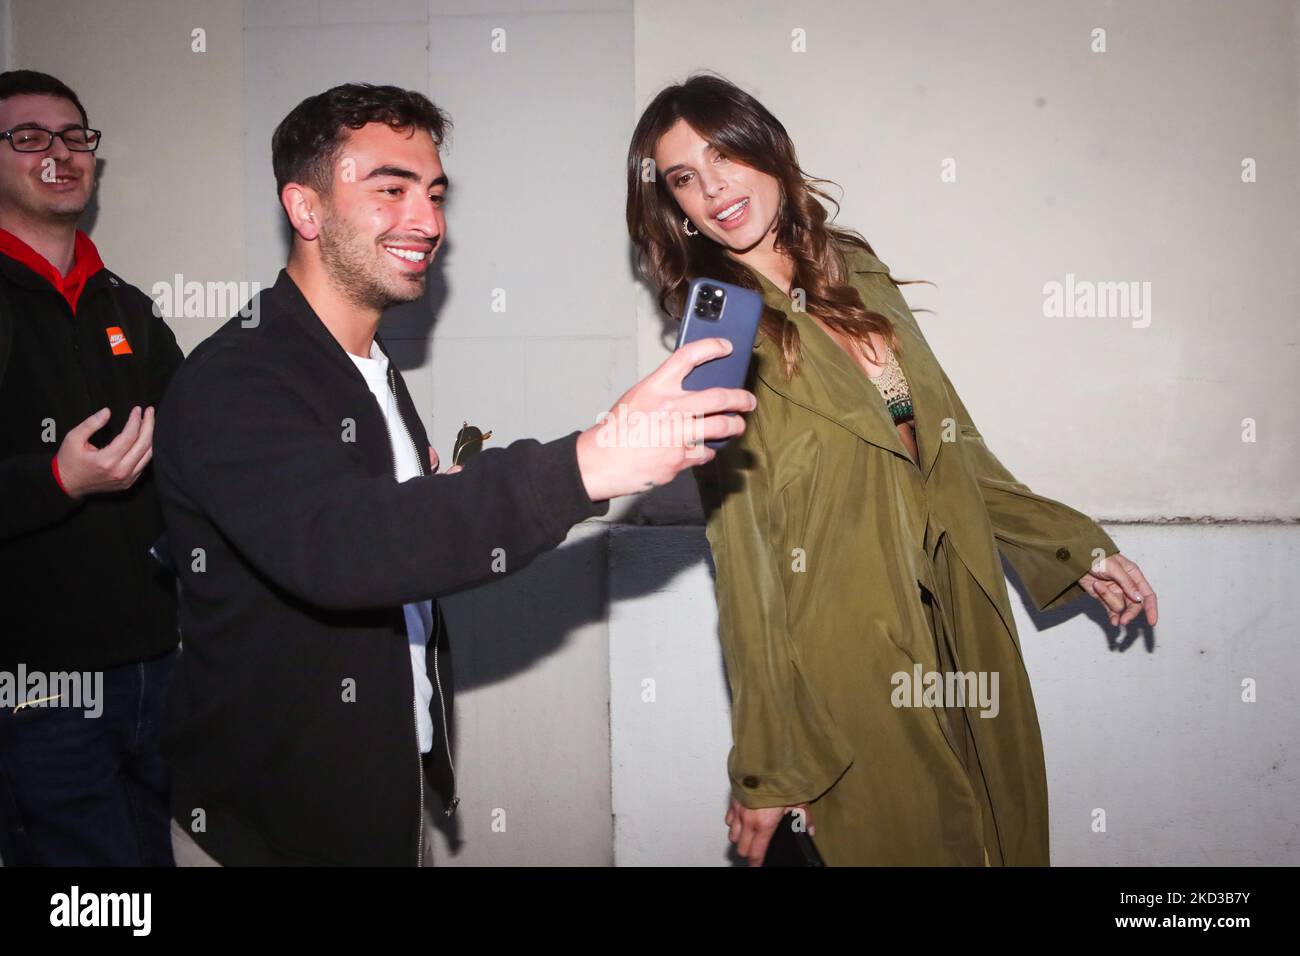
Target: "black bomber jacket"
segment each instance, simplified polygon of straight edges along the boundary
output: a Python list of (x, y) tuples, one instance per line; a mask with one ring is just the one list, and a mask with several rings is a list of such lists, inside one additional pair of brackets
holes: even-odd
[[(181, 577), (181, 643), (164, 746), (173, 767), (172, 815), (221, 864), (420, 865), (423, 847), (422, 808), (427, 778), (447, 814), (455, 810), (450, 657), (445, 621), (436, 601), (427, 661), (433, 687), (434, 750), (421, 756), (403, 606), (495, 580), (494, 549), (505, 549), (510, 573), (563, 541), (572, 525), (609, 509), (588, 499), (577, 464), (576, 432), (545, 444), (528, 438), (479, 453), (460, 472), (396, 481), (385, 419), (363, 377), (283, 269), (273, 287), (260, 293), (248, 318), (236, 316), (194, 350), (175, 375), (159, 413), (154, 460), (170, 544)], [(400, 373), (390, 364), (390, 385), (423, 467), (428, 461), (428, 438)]]

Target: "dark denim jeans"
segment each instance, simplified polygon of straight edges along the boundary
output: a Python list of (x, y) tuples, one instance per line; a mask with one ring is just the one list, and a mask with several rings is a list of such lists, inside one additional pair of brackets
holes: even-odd
[(102, 714), (91, 718), (81, 709), (66, 707), (23, 707), (15, 713), (13, 707), (0, 709), (0, 854), (5, 865), (66, 866), (173, 866), (169, 826), (169, 774), (158, 747), (165, 720), (167, 697), (178, 651), (160, 657), (103, 671)]

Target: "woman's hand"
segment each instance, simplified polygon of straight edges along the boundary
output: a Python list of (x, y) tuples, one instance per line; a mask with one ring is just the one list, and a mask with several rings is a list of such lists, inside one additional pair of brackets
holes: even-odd
[(1085, 591), (1098, 599), (1106, 609), (1112, 626), (1126, 625), (1145, 609), (1149, 625), (1154, 626), (1158, 618), (1157, 597), (1136, 563), (1118, 553), (1101, 559), (1098, 568), (1082, 576), (1078, 582)]
[(791, 810), (802, 812), (809, 836), (815, 835), (815, 828), (808, 813), (808, 804), (791, 807), (774, 807), (755, 809), (746, 808), (733, 797), (725, 821), (729, 828), (729, 840), (736, 845), (738, 853), (749, 860), (749, 866), (761, 866), (773, 835), (785, 813)]

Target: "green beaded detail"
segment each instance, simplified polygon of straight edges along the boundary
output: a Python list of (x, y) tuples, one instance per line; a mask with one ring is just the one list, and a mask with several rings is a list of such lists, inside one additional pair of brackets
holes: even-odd
[(887, 403), (889, 412), (895, 424), (897, 425), (914, 418), (912, 402), (910, 396), (903, 396)]
[(868, 376), (869, 380), (875, 385), (885, 401), (891, 417), (896, 425), (900, 424), (913, 418), (913, 405), (910, 389), (897, 358), (892, 348), (888, 348), (885, 365), (880, 374), (874, 377)]

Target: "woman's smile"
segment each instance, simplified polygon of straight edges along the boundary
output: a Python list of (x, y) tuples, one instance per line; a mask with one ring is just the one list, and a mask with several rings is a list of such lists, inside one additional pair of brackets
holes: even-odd
[(747, 197), (731, 203), (713, 216), (714, 220), (720, 228), (730, 231), (735, 229), (747, 221), (750, 201)]

